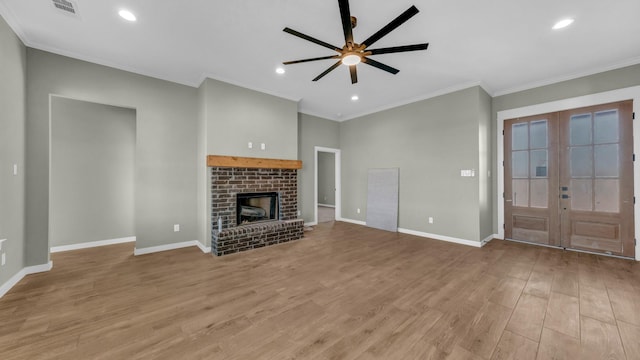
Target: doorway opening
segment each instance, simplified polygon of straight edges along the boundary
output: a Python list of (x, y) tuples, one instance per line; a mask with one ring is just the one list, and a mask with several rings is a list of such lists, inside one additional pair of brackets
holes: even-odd
[(136, 146), (136, 110), (132, 109), (51, 95), (50, 100), (49, 217), (49, 252), (66, 251), (99, 246), (135, 242), (135, 168)]
[(340, 174), (340, 150), (331, 148), (319, 147), (315, 147), (314, 206), (314, 223), (325, 222), (339, 220), (341, 217), (341, 197)]

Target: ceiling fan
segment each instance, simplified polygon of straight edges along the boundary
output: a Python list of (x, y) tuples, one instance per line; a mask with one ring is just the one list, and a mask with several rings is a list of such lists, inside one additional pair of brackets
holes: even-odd
[(349, 4), (349, 0), (338, 0), (345, 41), (343, 48), (338, 47), (286, 27), (282, 31), (335, 51), (339, 54), (327, 56), (283, 62), (284, 65), (294, 64), (313, 61), (331, 59), (339, 59), (336, 63), (312, 80), (317, 81), (342, 64), (349, 66), (352, 84), (357, 83), (357, 70), (356, 65), (361, 62), (396, 75), (399, 70), (370, 58), (369, 56), (374, 55), (421, 50), (426, 50), (429, 44), (427, 43), (374, 49), (368, 49), (374, 43), (401, 25), (420, 11), (413, 5), (381, 29), (359, 44), (354, 42), (352, 29), (356, 27), (357, 19), (350, 14)]

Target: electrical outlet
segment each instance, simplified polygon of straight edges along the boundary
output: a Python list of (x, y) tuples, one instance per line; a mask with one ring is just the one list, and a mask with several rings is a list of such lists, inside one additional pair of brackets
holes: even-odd
[(429, 224), (433, 224), (434, 222), (434, 221), (433, 217), (429, 217), (428, 220)]
[(297, 212), (297, 216), (300, 216), (301, 215), (301, 211), (299, 209)]
[(360, 214), (361, 212), (360, 208), (357, 208), (357, 213)]
[(180, 230), (180, 225), (178, 224), (174, 224), (174, 232), (179, 232)]
[(1, 266), (4, 266), (6, 263), (6, 253), (3, 252), (1, 258)]
[(253, 148), (253, 146), (252, 142), (248, 142), (248, 148), (251, 149)]
[(261, 143), (261, 150), (266, 150), (266, 144), (265, 143)]

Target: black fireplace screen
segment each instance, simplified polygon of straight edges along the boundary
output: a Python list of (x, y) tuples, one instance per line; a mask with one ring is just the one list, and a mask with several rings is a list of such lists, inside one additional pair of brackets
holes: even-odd
[(236, 197), (237, 225), (241, 225), (253, 222), (261, 221), (276, 220), (278, 219), (278, 212), (279, 204), (277, 192), (266, 192), (262, 193), (238, 193)]

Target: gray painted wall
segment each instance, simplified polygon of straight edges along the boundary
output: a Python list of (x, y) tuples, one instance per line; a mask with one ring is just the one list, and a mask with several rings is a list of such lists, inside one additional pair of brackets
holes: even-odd
[[(400, 168), (399, 227), (412, 230), (469, 240), (480, 241), (479, 211), (480, 183), (477, 177), (460, 177), (460, 169), (475, 169), (477, 175), (479, 168), (479, 125), (482, 111), (487, 111), (486, 106), (480, 107), (482, 88), (475, 87), (350, 120), (340, 124), (340, 145), (342, 152), (342, 217), (364, 221), (366, 217), (367, 168)], [(434, 218), (434, 224), (427, 224), (430, 216)], [(356, 211), (357, 207), (361, 209), (360, 215)]]
[(335, 154), (326, 152), (318, 152), (318, 203), (326, 205), (335, 205)]
[[(197, 181), (198, 193), (198, 229), (199, 239), (209, 248), (211, 240), (210, 176), (206, 163), (206, 155), (219, 155), (298, 160), (298, 141), (297, 102), (262, 93), (216, 80), (206, 78), (197, 91), (198, 111), (198, 177)], [(260, 149), (263, 142), (266, 146), (265, 150)], [(248, 148), (249, 141), (253, 144), (253, 148)]]
[[(48, 262), (49, 150), (49, 94), (136, 109), (137, 113), (136, 130), (136, 175), (135, 194), (136, 249), (194, 240), (198, 237), (197, 225), (197, 165), (197, 89), (139, 75), (33, 49), (27, 49), (27, 171), (29, 175), (26, 182), (27, 196), (26, 212), (27, 216), (27, 265), (42, 264)], [(173, 224), (181, 224), (181, 232), (173, 232)]]
[(135, 236), (134, 205), (136, 111), (130, 109), (52, 96), (51, 111), (50, 237), (49, 242), (51, 247)]
[[(281, 159), (297, 160), (298, 131), (297, 126), (297, 102), (262, 93), (216, 80), (206, 78), (201, 86), (204, 90), (203, 100), (205, 104), (207, 139), (207, 154), (212, 155), (221, 155)], [(260, 143), (265, 143), (267, 149), (261, 150)], [(248, 149), (248, 142), (253, 142), (253, 148)]]
[[(501, 96), (493, 97), (492, 102), (492, 111), (491, 130), (493, 159), (492, 164), (492, 173), (497, 174), (497, 142), (503, 139), (497, 137), (496, 131), (497, 112), (522, 107), (592, 94), (640, 85), (640, 64), (635, 65), (578, 78)], [(493, 196), (493, 214), (494, 234), (498, 231), (497, 197)], [(497, 179), (493, 180), (493, 193), (497, 192)]]
[(340, 123), (310, 115), (300, 113), (298, 119), (299, 138), (298, 147), (298, 157), (303, 163), (303, 168), (298, 171), (298, 208), (302, 217), (306, 223), (313, 222), (315, 211), (314, 205), (315, 159), (315, 146), (339, 149), (339, 141)]
[[(6, 252), (6, 265), (0, 268), (0, 286), (7, 281), (24, 267), (25, 222), (25, 134), (26, 110), (25, 106), (26, 96), (26, 49), (1, 16), (0, 18), (0, 239), (7, 239), (2, 248), (2, 252)], [(13, 163), (18, 165), (18, 176), (13, 176)]]

